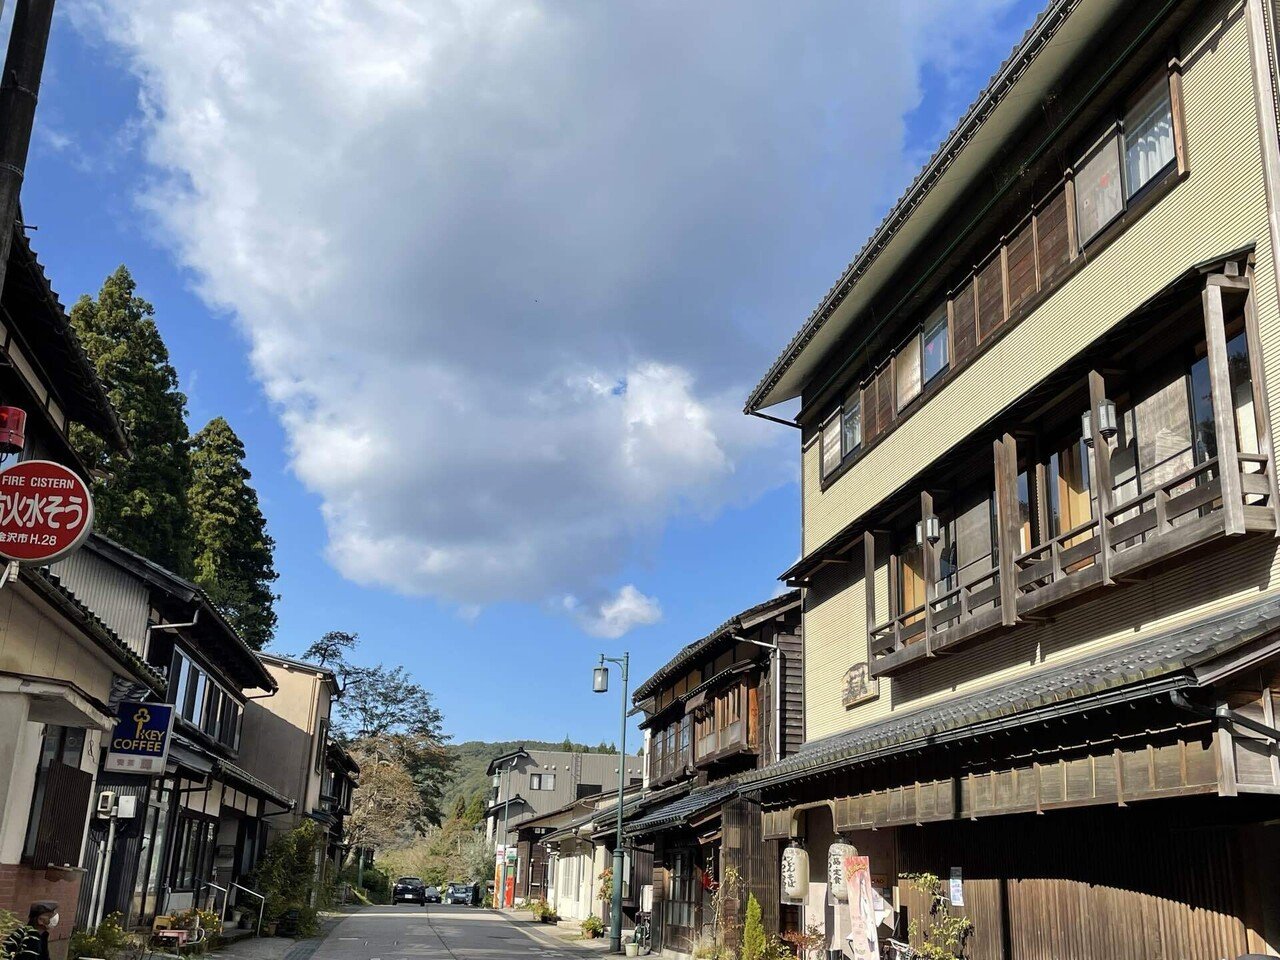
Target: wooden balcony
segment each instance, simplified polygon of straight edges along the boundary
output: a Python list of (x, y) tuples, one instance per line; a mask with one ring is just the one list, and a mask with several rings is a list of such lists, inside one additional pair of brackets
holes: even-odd
[(1276, 533), (1273, 466), (1266, 454), (1235, 453), (1226, 469), (1218, 458), (1209, 459), (1120, 504), (1108, 507), (1097, 517), (1013, 557), (1014, 590), (1004, 591), (999, 568), (967, 585), (942, 593), (926, 603), (873, 628), (870, 635), (871, 671), (875, 677), (897, 673), (925, 659), (949, 653), (971, 641), (1035, 619), (1051, 609), (1088, 598), (1097, 589), (1138, 579), (1171, 558), (1243, 535)]

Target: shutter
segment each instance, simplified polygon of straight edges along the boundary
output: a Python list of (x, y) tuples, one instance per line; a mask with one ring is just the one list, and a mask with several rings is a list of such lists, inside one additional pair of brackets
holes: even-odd
[(921, 391), (921, 373), (920, 336), (916, 335), (904, 343), (896, 358), (895, 364), (896, 386), (896, 408), (900, 410), (907, 406)]
[(953, 299), (953, 339), (955, 356), (954, 361), (958, 368), (969, 360), (975, 352), (977, 343), (975, 324), (975, 317), (973, 279), (969, 278), (960, 288)]
[(50, 763), (47, 775), (45, 801), (42, 806), (32, 857), (32, 865), (38, 870), (51, 865), (78, 867), (81, 842), (84, 833), (92, 788), (92, 777), (89, 773), (55, 760)]
[(1011, 315), (1017, 312), (1018, 308), (1035, 293), (1037, 288), (1035, 262), (1034, 235), (1032, 222), (1029, 218), (1008, 243), (1009, 283), (1010, 296), (1009, 309)]
[(977, 287), (977, 297), (979, 342), (984, 341), (999, 329), (1004, 320), (1002, 261), (998, 251), (979, 272), (976, 279)]
[(877, 420), (880, 434), (888, 432), (894, 418), (894, 404), (893, 363), (887, 363), (876, 376), (876, 392)]
[(1069, 245), (1065, 189), (1061, 188), (1045, 204), (1037, 215), (1037, 233), (1038, 255), (1042, 289), (1051, 286), (1065, 270), (1071, 259)]
[(880, 429), (875, 398), (875, 381), (873, 376), (861, 391), (860, 405), (862, 420), (863, 443), (869, 445), (880, 435)]

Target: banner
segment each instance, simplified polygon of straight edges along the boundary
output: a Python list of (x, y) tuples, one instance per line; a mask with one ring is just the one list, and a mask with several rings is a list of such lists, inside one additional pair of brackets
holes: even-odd
[(162, 775), (165, 769), (173, 723), (173, 705), (157, 703), (122, 702), (117, 708), (117, 723), (113, 731), (103, 766), (104, 771), (149, 775)]
[(855, 960), (880, 960), (878, 936), (877, 896), (872, 886), (869, 859), (865, 856), (846, 856), (843, 864), (850, 932), (847, 937), (850, 953)]

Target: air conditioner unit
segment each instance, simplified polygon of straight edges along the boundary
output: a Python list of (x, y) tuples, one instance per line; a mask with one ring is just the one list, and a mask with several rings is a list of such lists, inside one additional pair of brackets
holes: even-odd
[(117, 797), (115, 791), (103, 790), (98, 796), (96, 812), (99, 817), (110, 817), (115, 806)]

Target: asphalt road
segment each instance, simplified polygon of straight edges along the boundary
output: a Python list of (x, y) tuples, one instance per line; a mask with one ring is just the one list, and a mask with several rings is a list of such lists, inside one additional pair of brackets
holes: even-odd
[(313, 955), (313, 960), (507, 960), (511, 958), (537, 958), (543, 960), (589, 956), (566, 944), (550, 943), (525, 932), (525, 924), (513, 922), (490, 910), (481, 908), (432, 904), (427, 906), (410, 905), (369, 907), (344, 919)]

